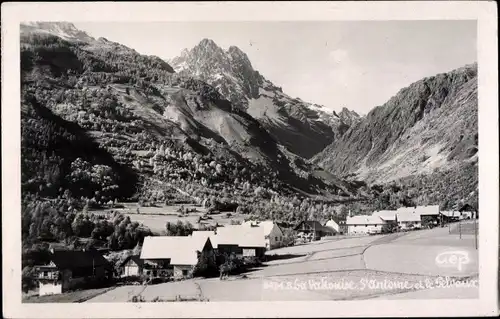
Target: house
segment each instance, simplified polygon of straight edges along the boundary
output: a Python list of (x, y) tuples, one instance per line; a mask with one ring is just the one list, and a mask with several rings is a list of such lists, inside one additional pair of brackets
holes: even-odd
[(462, 214), (462, 216), (465, 216), (465, 219), (473, 219), (478, 218), (478, 211), (469, 204), (465, 204), (459, 208), (459, 210)]
[(52, 249), (50, 253), (50, 260), (49, 264), (34, 267), (37, 272), (36, 278), (39, 286), (39, 295), (59, 294), (79, 286), (86, 283), (101, 281), (108, 279), (112, 276), (113, 267), (103, 256), (101, 253), (95, 250), (56, 250)]
[(335, 234), (340, 233), (340, 226), (335, 220), (331, 219), (324, 224), (324, 226), (330, 228), (334, 233)]
[(324, 223), (324, 226), (332, 230), (334, 235), (337, 234), (346, 234), (347, 232), (347, 228), (346, 221), (345, 219), (341, 219), (336, 216), (334, 216)]
[(396, 217), (398, 225), (402, 230), (412, 229), (416, 228), (420, 228), (422, 227), (421, 220), (421, 215), (417, 213), (415, 208), (409, 208), (405, 207), (404, 209), (399, 209), (398, 208)]
[(461, 217), (461, 219), (475, 219), (476, 217), (476, 212), (472, 211), (462, 211), (461, 213), (460, 211)]
[(450, 222), (468, 219), (474, 219), (475, 217), (475, 212), (469, 211), (441, 211), (440, 213), (443, 218), (444, 222)]
[(461, 213), (458, 211), (441, 211), (440, 214), (444, 222), (452, 222), (457, 221), (461, 219)]
[(270, 220), (265, 221), (247, 221), (242, 224), (242, 226), (251, 227), (262, 227), (264, 232), (266, 247), (269, 250), (281, 247), (283, 246), (284, 234), (281, 228), (277, 224)]
[(397, 211), (395, 210), (382, 210), (380, 211), (376, 211), (372, 213), (372, 216), (381, 218), (384, 222), (385, 221), (388, 226), (385, 230), (382, 230), (382, 232), (391, 232), (399, 228), (398, 224), (397, 215)]
[(345, 219), (343, 220), (338, 220), (339, 229), (339, 233), (342, 234), (347, 234), (348, 231), (347, 230), (346, 220)]
[(432, 205), (428, 206), (419, 206), (415, 207), (415, 213), (419, 214), (421, 217), (421, 221), (422, 225), (432, 224), (436, 224), (441, 221), (440, 220), (442, 215), (440, 215), (440, 210), (438, 205)]
[(397, 222), (397, 212), (399, 211), (391, 210), (382, 210), (380, 211), (376, 211), (372, 213), (372, 216), (381, 218), (383, 220), (387, 222)]
[(266, 239), (264, 227), (250, 227), (243, 225), (227, 225), (216, 229), (216, 234), (213, 238), (217, 248), (216, 248), (218, 252), (228, 254), (234, 253), (238, 256), (256, 257), (263, 258), (266, 250)]
[(301, 221), (294, 229), (294, 230), (300, 233), (308, 235), (312, 237), (312, 240), (319, 240), (321, 237), (326, 236), (330, 236), (334, 234), (334, 232), (331, 228), (323, 226), (320, 222), (316, 221)]
[(132, 255), (128, 257), (120, 264), (120, 269), (121, 267), (122, 271), (121, 277), (138, 276), (142, 275), (143, 274), (144, 262), (141, 258), (140, 260), (140, 255)]
[(414, 208), (415, 212), (421, 215), (422, 216), (435, 216), (439, 215), (440, 209), (439, 210), (439, 205), (431, 205), (429, 206), (418, 206)]
[(215, 264), (215, 257), (210, 238), (195, 237), (189, 236), (149, 236), (144, 239), (140, 259), (144, 260), (144, 273), (150, 277), (165, 277), (172, 276), (175, 278), (187, 278), (192, 277), (194, 268), (202, 255), (213, 259)]
[(382, 232), (382, 228), (387, 222), (381, 218), (377, 216), (367, 215), (356, 215), (358, 216), (347, 217), (346, 224), (348, 228), (348, 234), (361, 234), (380, 233)]

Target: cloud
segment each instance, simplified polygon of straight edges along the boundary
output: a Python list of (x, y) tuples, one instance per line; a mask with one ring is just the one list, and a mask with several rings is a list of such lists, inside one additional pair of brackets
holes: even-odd
[(349, 59), (348, 53), (346, 50), (340, 49), (336, 49), (329, 52), (329, 60), (335, 63), (340, 63), (344, 62)]

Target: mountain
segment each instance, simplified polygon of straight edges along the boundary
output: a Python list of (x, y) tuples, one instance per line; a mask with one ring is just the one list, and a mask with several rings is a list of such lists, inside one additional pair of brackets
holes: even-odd
[(357, 114), (351, 111), (343, 110), (339, 116), (333, 111), (329, 111), (323, 106), (305, 102), (298, 98), (293, 98), (283, 92), (281, 88), (275, 85), (254, 69), (248, 56), (236, 46), (231, 46), (226, 50), (219, 47), (213, 40), (204, 39), (191, 50), (184, 49), (180, 56), (176, 57), (169, 61), (176, 72), (199, 79), (215, 87), (220, 94), (231, 102), (234, 107), (246, 112), (259, 121), (279, 143), (295, 154), (305, 158), (310, 158), (343, 134), (356, 120)]
[[(22, 107), (26, 114), (36, 114), (23, 116), (23, 165), (31, 168), (22, 176), (23, 193), (36, 193), (40, 196), (61, 196), (61, 192), (68, 190), (77, 198), (91, 198), (97, 206), (112, 200), (172, 201), (237, 203), (251, 212), (262, 215), (270, 209), (259, 206), (263, 199), (293, 196), (327, 195), (331, 198), (344, 199), (356, 193), (356, 187), (329, 174), (286, 149), (260, 122), (228, 101), (212, 85), (183, 73), (178, 74), (170, 64), (157, 57), (143, 55), (130, 48), (103, 38), (95, 39), (67, 23), (33, 23), (21, 26)], [(46, 127), (58, 134), (38, 135), (32, 132), (32, 127)], [(272, 205), (274, 212), (285, 211), (285, 206)], [(37, 110), (44, 110), (45, 117), (36, 116)], [(79, 149), (73, 153), (64, 150)], [(70, 129), (58, 129), (62, 125)], [(79, 145), (91, 145), (80, 149)]]
[[(478, 135), (477, 64), (472, 64), (449, 72), (422, 79), (401, 90), (385, 104), (375, 108), (361, 120), (351, 126), (345, 134), (314, 157), (313, 162), (336, 174), (363, 180), (369, 183), (385, 183), (391, 181), (411, 181), (417, 179), (428, 180), (431, 185), (424, 186), (430, 190), (435, 188), (436, 180), (431, 176), (439, 176), (440, 184), (446, 179), (449, 183), (448, 189), (440, 189), (443, 193), (439, 201), (443, 203), (460, 197), (467, 198), (477, 193), (477, 165)], [(470, 178), (465, 180), (460, 174), (467, 174)], [(457, 195), (458, 190), (462, 192), (463, 197)], [(457, 185), (457, 180), (461, 180), (461, 185)]]
[(353, 126), (355, 124), (361, 120), (361, 116), (357, 113), (354, 111), (346, 109), (348, 108), (343, 107), (340, 113), (337, 115), (343, 123), (344, 123), (349, 127)]
[(42, 33), (54, 35), (66, 40), (73, 41), (89, 42), (95, 40), (85, 32), (77, 29), (72, 23), (68, 22), (27, 22), (20, 25), (21, 33), (27, 34), (28, 33)]

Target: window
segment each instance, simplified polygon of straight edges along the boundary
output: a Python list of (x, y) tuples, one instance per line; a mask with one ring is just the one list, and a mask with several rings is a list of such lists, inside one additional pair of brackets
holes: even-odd
[(49, 275), (48, 271), (43, 271), (43, 277), (48, 277), (48, 273)]
[(183, 269), (182, 271), (182, 275), (185, 276), (189, 275), (188, 274), (188, 270), (187, 269)]
[(278, 241), (278, 237), (276, 235), (275, 240), (276, 241)]

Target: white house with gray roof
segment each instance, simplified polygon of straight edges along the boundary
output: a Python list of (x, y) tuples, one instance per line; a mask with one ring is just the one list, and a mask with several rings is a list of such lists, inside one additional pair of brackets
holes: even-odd
[(349, 235), (359, 234), (382, 233), (382, 228), (387, 222), (379, 216), (365, 215), (356, 215), (358, 216), (347, 217), (346, 223), (348, 230)]
[(187, 278), (192, 277), (194, 268), (202, 255), (212, 258), (215, 264), (214, 253), (210, 238), (199, 236), (195, 237), (189, 236), (147, 236), (144, 240), (140, 257), (141, 260), (144, 260), (144, 273), (151, 277), (165, 277), (172, 276), (175, 278)]
[(242, 226), (251, 227), (259, 227), (263, 229), (266, 247), (268, 250), (278, 248), (283, 246), (284, 233), (280, 227), (274, 222), (270, 220), (265, 221), (247, 221), (242, 224)]

